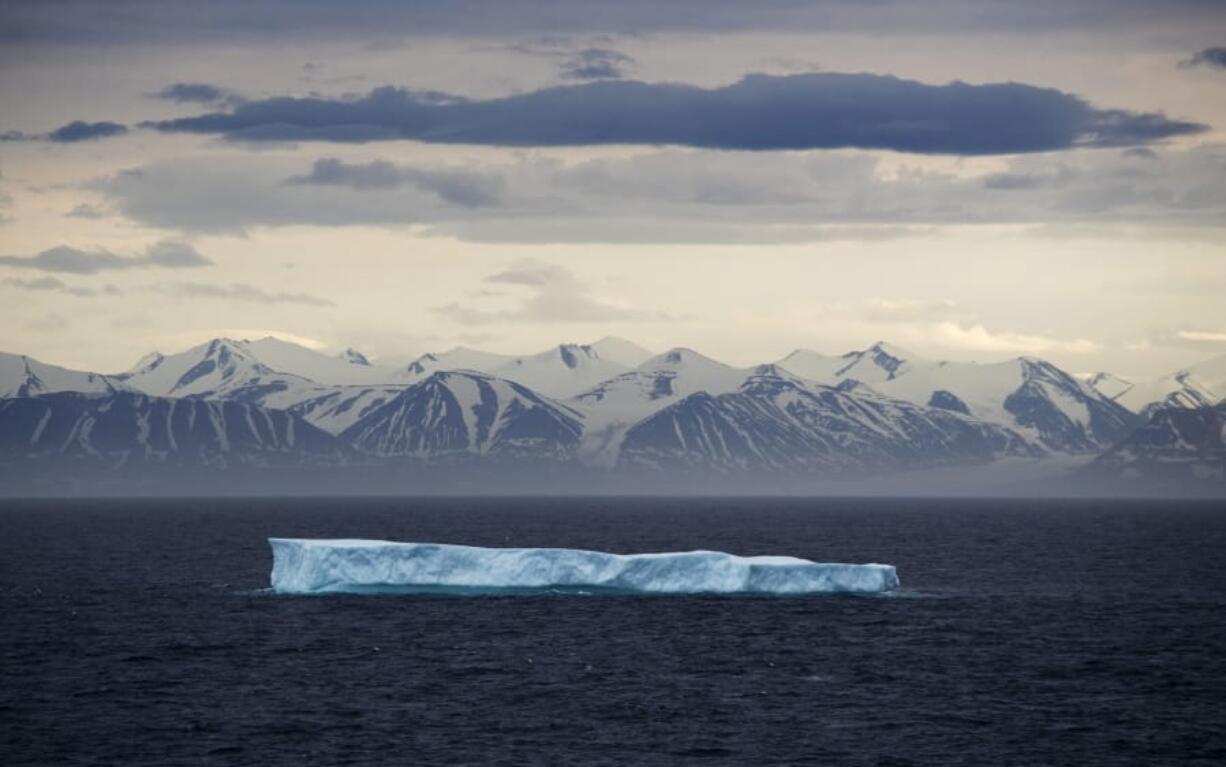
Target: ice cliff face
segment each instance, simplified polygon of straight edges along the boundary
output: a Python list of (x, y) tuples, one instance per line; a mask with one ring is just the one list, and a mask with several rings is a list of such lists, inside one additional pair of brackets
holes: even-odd
[(428, 543), (399, 543), (363, 540), (315, 540), (271, 538), (273, 561), (270, 583), (275, 591), (288, 594), (411, 592), (443, 591), (452, 593), (565, 591), (658, 594), (763, 594), (878, 593), (898, 588), (899, 582), (894, 566), (877, 564), (823, 564), (786, 556), (741, 557), (712, 551), (625, 555), (570, 549), (533, 548), (499, 549)]

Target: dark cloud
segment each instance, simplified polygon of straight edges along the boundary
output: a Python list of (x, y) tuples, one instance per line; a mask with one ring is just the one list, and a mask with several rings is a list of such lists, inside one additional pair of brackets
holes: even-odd
[(959, 82), (935, 85), (871, 74), (813, 73), (787, 76), (750, 75), (736, 83), (717, 88), (624, 81), (602, 81), (551, 88), (489, 100), (465, 100), (383, 86), (352, 100), (281, 97), (243, 103), (232, 110), (149, 123), (160, 131), (212, 134), (245, 141), (311, 140), (349, 142), (407, 139), (436, 143), (512, 146), (671, 145), (721, 149), (760, 150), (855, 148), (938, 154), (979, 155), (1051, 151), (1080, 146), (1131, 146), (1199, 132), (1207, 127), (1151, 113), (1097, 109), (1078, 97), (1057, 90), (1014, 83), (975, 85)]
[(49, 132), (46, 137), (50, 141), (60, 143), (72, 143), (97, 139), (113, 137), (127, 133), (128, 127), (118, 123), (105, 121), (96, 122), (74, 121)]
[(282, 44), (288, 41), (356, 40), (365, 43), (430, 36), (454, 37), (490, 37), (540, 34), (543, 29), (557, 35), (764, 31), (847, 33), (974, 33), (1023, 34), (1049, 31), (1134, 29), (1151, 33), (1155, 29), (1220, 23), (1220, 4), (1209, 0), (1033, 0), (1023, 3), (1012, 0), (929, 0), (921, 4), (904, 0), (765, 0), (750, 3), (743, 0), (569, 0), (560, 3), (537, 0), (365, 0), (338, 4), (335, 0), (213, 0), (205, 4), (189, 0), (7, 0), (0, 4), (0, 39), (8, 41), (101, 44), (269, 40)]
[(1226, 69), (1226, 47), (1211, 47), (1199, 51), (1190, 58), (1180, 62), (1180, 66), (1184, 68), (1199, 67), (1206, 67), (1220, 69)]
[(288, 179), (291, 183), (346, 187), (358, 190), (386, 190), (404, 186), (410, 186), (435, 195), (447, 202), (464, 207), (486, 207), (498, 204), (504, 185), (500, 177), (486, 173), (416, 168), (396, 165), (385, 161), (375, 161), (367, 163), (347, 163), (335, 158), (323, 158), (315, 162), (310, 173)]
[(165, 87), (154, 95), (160, 99), (180, 103), (188, 103), (210, 105), (236, 102), (240, 100), (236, 95), (225, 89), (205, 83), (175, 83)]
[(635, 62), (634, 58), (615, 50), (604, 48), (586, 48), (567, 57), (561, 68), (561, 73), (564, 78), (581, 80), (618, 79), (624, 77)]
[(166, 292), (180, 298), (203, 298), (218, 299), (270, 305), (275, 304), (295, 304), (320, 307), (331, 307), (336, 305), (332, 301), (304, 293), (278, 292), (270, 292), (250, 285), (235, 283), (224, 285), (201, 283), (180, 283), (166, 288)]
[(67, 246), (59, 246), (43, 251), (32, 257), (0, 256), (0, 265), (58, 273), (83, 274), (94, 274), (107, 271), (152, 267), (176, 269), (210, 266), (213, 262), (203, 256), (189, 244), (177, 241), (163, 240), (148, 247), (143, 255), (126, 257), (103, 250), (87, 251)]

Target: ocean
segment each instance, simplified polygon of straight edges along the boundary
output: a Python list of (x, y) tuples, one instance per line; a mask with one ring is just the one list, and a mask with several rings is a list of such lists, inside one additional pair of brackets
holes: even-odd
[[(1226, 510), (1221, 503), (1023, 500), (522, 498), (336, 499), (0, 501), (0, 763), (5, 765), (428, 764), (567, 765), (1145, 765), (1226, 763)], [(278, 596), (267, 593), (271, 537), (359, 537), (496, 546), (562, 546), (622, 552), (710, 549), (742, 554), (785, 554), (818, 560), (896, 564), (904, 589), (891, 596), (730, 597), (522, 596)]]

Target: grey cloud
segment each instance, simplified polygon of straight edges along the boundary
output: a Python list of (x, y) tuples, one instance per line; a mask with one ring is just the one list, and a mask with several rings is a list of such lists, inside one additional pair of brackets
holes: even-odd
[(994, 190), (1011, 190), (1034, 189), (1043, 187), (1060, 186), (1068, 183), (1071, 179), (1072, 173), (1066, 168), (1060, 168), (1053, 172), (1047, 173), (995, 173), (984, 178), (983, 185), (985, 189)]
[(0, 256), (0, 265), (50, 272), (78, 274), (94, 274), (107, 271), (155, 267), (175, 269), (210, 266), (213, 262), (204, 257), (190, 245), (179, 241), (163, 240), (148, 246), (143, 255), (126, 257), (103, 250), (87, 251), (68, 246), (59, 246), (43, 251), (32, 257)]
[(236, 102), (242, 100), (229, 90), (205, 83), (172, 83), (155, 94), (157, 98), (178, 103), (187, 103), (207, 105), (221, 104), (229, 102)]
[(233, 157), (163, 162), (104, 180), (95, 186), (116, 210), (144, 225), (196, 232), (241, 232), (257, 226), (417, 225), (422, 233), (485, 242), (730, 242), (803, 242), (931, 235), (934, 227), (970, 224), (1090, 225), (1119, 222), (1140, 227), (1221, 227), (1226, 218), (1226, 147), (1207, 146), (1184, 150), (1166, 149), (1149, 158), (1091, 151), (1011, 158), (999, 173), (975, 178), (915, 169), (886, 178), (878, 170), (879, 157), (864, 153), (782, 153), (767, 155), (680, 150), (570, 164), (527, 158), (495, 167), (479, 166), (505, 190), (494, 206), (470, 207), (450, 204), (414, 185), (283, 183), (303, 168), (290, 158)]
[(569, 79), (589, 80), (602, 79), (618, 79), (624, 77), (635, 62), (632, 57), (615, 50), (604, 48), (586, 48), (568, 56), (563, 63), (561, 69), (562, 76)]
[(1184, 68), (1199, 67), (1205, 67), (1219, 69), (1226, 69), (1226, 47), (1210, 47), (1199, 51), (1190, 58), (1180, 62), (1180, 66)]
[(367, 163), (347, 163), (335, 158), (323, 158), (315, 162), (309, 174), (290, 178), (290, 183), (342, 186), (360, 190), (384, 190), (406, 185), (431, 193), (450, 203), (465, 207), (484, 207), (496, 205), (503, 191), (502, 179), (491, 174), (462, 171), (428, 169), (400, 166), (384, 161), (375, 161)]
[(70, 217), (86, 219), (98, 219), (103, 218), (108, 214), (99, 207), (92, 205), (83, 203), (77, 205), (64, 215)]
[[(44, 292), (56, 292), (81, 297), (91, 297), (99, 294), (99, 291), (89, 288), (72, 286), (57, 278), (51, 277), (44, 277), (33, 279), (7, 278), (3, 280), (3, 285), (27, 291)], [(108, 295), (116, 295), (120, 292), (113, 284), (102, 288), (102, 292)]]
[(148, 247), (145, 256), (137, 261), (145, 265), (176, 269), (201, 267), (211, 265), (211, 261), (204, 257), (191, 245), (181, 241), (167, 240), (162, 240)]
[(525, 323), (640, 321), (669, 319), (666, 314), (612, 305), (592, 297), (587, 288), (570, 271), (558, 266), (527, 261), (515, 267), (489, 276), (484, 281), (488, 283), (521, 285), (529, 289), (527, 298), (516, 308), (488, 310), (452, 303), (432, 308), (434, 312), (461, 325), (473, 326), (512, 322)]
[(546, 265), (529, 265), (496, 273), (487, 277), (484, 281), (488, 283), (496, 283), (535, 286), (547, 286), (553, 284), (569, 284), (572, 280), (569, 273), (559, 267)]
[(122, 135), (128, 132), (128, 128), (121, 124), (107, 121), (89, 122), (77, 120), (69, 123), (48, 133), (46, 137), (50, 141), (58, 143), (73, 143)]
[(166, 288), (166, 292), (181, 298), (197, 298), (220, 299), (269, 305), (276, 304), (295, 304), (319, 307), (331, 307), (336, 305), (332, 301), (304, 293), (281, 292), (270, 292), (250, 285), (235, 283), (224, 285), (201, 283), (180, 283)]
[(41, 252), (33, 257), (0, 256), (0, 265), (34, 269), (42, 271), (81, 274), (92, 274), (104, 271), (128, 268), (129, 260), (106, 251), (96, 251), (90, 252), (67, 246), (58, 246)]
[(857, 148), (933, 154), (978, 155), (1042, 152), (1077, 147), (1142, 145), (1206, 130), (1206, 126), (1150, 113), (1099, 109), (1069, 93), (1017, 83), (933, 85), (873, 74), (813, 73), (782, 76), (750, 75), (731, 85), (708, 89), (685, 85), (616, 80), (555, 87), (488, 100), (448, 98), (385, 86), (358, 98), (342, 99), (280, 97), (242, 103), (232, 110), (148, 123), (159, 131), (218, 135), (244, 141), (308, 140), (350, 142), (409, 139), (433, 143), (515, 146), (670, 145), (720, 149), (767, 150)]

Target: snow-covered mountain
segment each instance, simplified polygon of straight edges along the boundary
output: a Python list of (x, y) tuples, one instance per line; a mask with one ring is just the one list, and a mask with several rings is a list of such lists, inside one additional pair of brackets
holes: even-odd
[(272, 337), (267, 337), (256, 340), (234, 342), (252, 357), (273, 370), (328, 385), (393, 383), (395, 376), (395, 371), (375, 366), (361, 353), (353, 349), (348, 349), (338, 355), (328, 355), (300, 345)]
[(372, 409), (341, 434), (342, 438), (364, 451), (379, 456), (437, 457), (459, 454), (530, 458), (569, 458), (578, 446), (583, 428), (581, 415), (568, 407), (542, 396), (517, 383), (470, 371), (435, 373), (425, 380), (407, 388), (385, 403)]
[(254, 341), (218, 338), (176, 354), (164, 355), (156, 352), (143, 358), (133, 369), (114, 377), (143, 392), (158, 396), (195, 396), (215, 398), (231, 397), (237, 391), (247, 389), (250, 401), (259, 400), (253, 392), (308, 388), (315, 384), (340, 385), (393, 383), (396, 372), (363, 363), (364, 357), (351, 351), (339, 357), (329, 356), (296, 344), (269, 337)]
[(1084, 382), (1043, 360), (1025, 357), (989, 364), (927, 361), (887, 344), (878, 344), (866, 350), (832, 358), (799, 351), (779, 362), (780, 366), (797, 375), (831, 385), (846, 380), (859, 380), (885, 395), (917, 404), (968, 414), (980, 420), (1011, 427), (1054, 451), (1078, 454), (1099, 452), (1124, 436), (1136, 423), (1130, 412)]
[(539, 353), (521, 356), (497, 354), (460, 346), (447, 352), (421, 355), (399, 371), (394, 380), (411, 382), (421, 380), (437, 371), (469, 370), (515, 381), (551, 397), (571, 397), (609, 378), (640, 364), (651, 356), (649, 352), (624, 339), (608, 337), (594, 344), (562, 344)]
[(153, 354), (146, 358), (136, 367), (115, 377), (135, 389), (154, 396), (181, 397), (199, 397), (213, 399), (238, 399), (257, 403), (266, 393), (291, 389), (309, 389), (315, 386), (315, 382), (302, 376), (277, 370), (260, 360), (247, 343), (219, 338), (172, 355)]
[(939, 408), (923, 407), (879, 395), (864, 385), (824, 386), (799, 379), (774, 366), (764, 366), (734, 392), (715, 395), (704, 392), (692, 394), (632, 426), (621, 443), (619, 466), (668, 470), (764, 471), (807, 474), (866, 473), (959, 462), (981, 462), (1008, 455), (1038, 455), (1041, 451), (1011, 429)]
[(1117, 445), (1095, 460), (1090, 469), (1093, 473), (1130, 481), (1207, 482), (1226, 482), (1226, 402), (1211, 407), (1189, 408), (1180, 406), (1160, 407), (1153, 411), (1148, 421)]
[(364, 367), (372, 367), (370, 360), (362, 353), (357, 350), (350, 347), (338, 354), (336, 357), (349, 365)]
[(496, 366), (488, 372), (492, 375), (514, 381), (548, 396), (563, 398), (574, 396), (605, 380), (626, 371), (628, 366), (602, 358), (595, 346), (565, 344), (535, 355), (513, 358)]
[(1131, 411), (1147, 417), (1160, 408), (1172, 407), (1185, 408), (1198, 408), (1212, 406), (1226, 400), (1226, 355), (1220, 355), (1153, 380), (1138, 382), (1128, 382), (1110, 375), (1105, 385), (1097, 380), (1098, 376), (1092, 381), (1096, 389)]
[(798, 349), (776, 363), (786, 370), (805, 379), (833, 385), (843, 380), (853, 379), (872, 386), (894, 379), (905, 374), (915, 367), (932, 364), (927, 360), (897, 346), (881, 341), (864, 350), (854, 351), (838, 356), (828, 356), (809, 350)]
[(457, 347), (449, 351), (440, 353), (429, 353), (419, 356), (402, 369), (398, 380), (411, 382), (421, 380), (438, 371), (463, 370), (471, 370), (488, 374), (503, 364), (511, 360), (512, 356), (476, 350), (466, 347)]
[(334, 463), (354, 454), (348, 446), (292, 414), (241, 403), (153, 397), (130, 391), (96, 395), (62, 392), (38, 396), (0, 399), (0, 452), (6, 460), (62, 460), (102, 468), (119, 468), (142, 464), (213, 466)]
[(1099, 372), (1085, 376), (1083, 379), (1086, 384), (1113, 401), (1118, 401), (1121, 396), (1134, 387), (1133, 383), (1108, 372)]
[(648, 359), (635, 369), (615, 376), (572, 398), (568, 403), (584, 414), (586, 425), (581, 453), (585, 459), (599, 465), (612, 466), (616, 461), (622, 437), (627, 429), (642, 419), (684, 397), (697, 392), (717, 394), (733, 391), (744, 381), (747, 371), (728, 366), (689, 349), (677, 348)]
[[(380, 367), (352, 348), (334, 356), (270, 337), (249, 342), (218, 338), (174, 355), (150, 354), (129, 372), (113, 376), (67, 370), (15, 355), (0, 355), (0, 397), (4, 397), (5, 461), (65, 456), (99, 465), (142, 461), (190, 465), (347, 464), (356, 455), (367, 469), (395, 478), (410, 464), (437, 467), (433, 459), (514, 458), (512, 473), (529, 457), (554, 466), (558, 477), (623, 468), (731, 472), (825, 476), (973, 465), (1003, 457), (1028, 459), (1053, 452), (1071, 460), (1122, 445), (1095, 465), (1116, 466), (1127, 457), (1157, 465), (1196, 427), (1178, 419), (1204, 417), (1165, 414), (1128, 437), (1140, 420), (1117, 402), (1147, 388), (1104, 375), (1079, 380), (1043, 360), (1024, 358), (985, 364), (930, 361), (885, 343), (835, 357), (799, 350), (777, 364), (739, 369), (681, 347), (655, 356), (621, 339), (609, 338), (588, 346), (566, 344), (535, 355), (516, 357), (464, 348), (418, 358), (411, 367)], [(1147, 384), (1168, 405), (1204, 406), (1226, 385), (1226, 356)], [(1150, 402), (1143, 410), (1156, 415), (1163, 408)]]
[(0, 397), (26, 397), (55, 392), (77, 392), (99, 394), (128, 390), (128, 386), (115, 377), (74, 370), (44, 363), (27, 356), (0, 352)]
[(602, 359), (616, 363), (628, 368), (634, 368), (641, 365), (653, 356), (653, 353), (641, 346), (625, 339), (613, 336), (608, 336), (590, 345), (599, 355)]
[(313, 425), (333, 435), (338, 435), (375, 409), (394, 398), (407, 388), (408, 384), (396, 386), (322, 386), (307, 389), (296, 389), (270, 393), (260, 399), (261, 404), (270, 408), (287, 410), (300, 416)]

